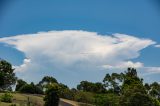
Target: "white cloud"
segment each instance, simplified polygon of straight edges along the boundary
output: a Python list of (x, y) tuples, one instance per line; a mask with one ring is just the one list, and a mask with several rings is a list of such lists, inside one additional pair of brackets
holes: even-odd
[(14, 68), (16, 72), (26, 71), (27, 68), (31, 62), (31, 60), (26, 58), (26, 59), (23, 60), (23, 64), (22, 64), (19, 66), (13, 66), (13, 68)]
[(160, 47), (159, 43), (158, 45), (155, 45), (155, 47), (160, 48)]
[[(95, 72), (93, 71), (98, 71), (102, 68), (122, 68), (133, 67), (137, 68), (144, 67), (143, 63), (137, 62), (133, 62), (130, 60), (140, 56), (140, 51), (145, 48), (151, 45), (155, 44), (155, 42), (149, 39), (139, 38), (132, 36), (124, 34), (118, 34), (118, 33), (111, 35), (104, 35), (98, 34), (94, 32), (80, 31), (69, 31), (53, 31), (33, 34), (19, 35), (10, 37), (0, 38), (0, 42), (2, 42), (6, 44), (11, 45), (18, 50), (24, 53), (27, 58), (30, 58), (24, 60), (24, 63), (16, 68), (16, 71), (21, 72), (36, 72), (38, 71), (45, 74), (53, 72), (55, 74), (62, 74), (71, 73), (77, 76), (76, 72), (79, 73), (84, 71), (86, 72), (92, 70), (91, 74)], [(49, 72), (45, 70), (51, 70)], [(86, 74), (86, 78), (88, 78), (87, 76)], [(64, 78), (64, 80), (66, 79), (68, 78)]]
[(145, 67), (145, 70), (150, 73), (160, 73), (160, 67)]
[(143, 64), (144, 63), (138, 62), (133, 63), (132, 61), (127, 61), (125, 62), (121, 62), (117, 64), (111, 65), (113, 66), (109, 65), (104, 65), (103, 67), (107, 69), (124, 69), (128, 67), (140, 68), (144, 67)]

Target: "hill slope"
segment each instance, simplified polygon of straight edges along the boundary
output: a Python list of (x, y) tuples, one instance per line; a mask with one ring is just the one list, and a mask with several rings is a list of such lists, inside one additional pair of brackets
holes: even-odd
[[(27, 104), (30, 104), (32, 106), (43, 106), (44, 104), (44, 103), (43, 99), (44, 95), (40, 95), (26, 94), (16, 93), (12, 93), (13, 97), (13, 101), (12, 103), (8, 103), (0, 102), (0, 106), (10, 106), (12, 104), (16, 104), (16, 106), (27, 106)], [(87, 105), (83, 103), (80, 103), (73, 101), (65, 99), (62, 99), (61, 97), (59, 106), (90, 106), (92, 105)], [(0, 96), (3, 94), (5, 93), (0, 93)]]

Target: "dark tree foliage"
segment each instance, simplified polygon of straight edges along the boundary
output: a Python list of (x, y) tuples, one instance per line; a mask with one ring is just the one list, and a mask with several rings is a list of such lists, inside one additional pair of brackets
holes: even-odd
[(119, 106), (119, 96), (115, 95), (117, 94), (112, 93), (109, 93), (105, 94), (97, 94), (95, 97), (95, 102), (96, 106)]
[(44, 106), (58, 106), (59, 102), (59, 88), (58, 84), (54, 83), (55, 84), (50, 84), (47, 89), (45, 93), (45, 95), (44, 99), (45, 103)]
[(43, 91), (37, 86), (32, 82), (31, 84), (26, 84), (21, 87), (18, 91), (22, 93), (26, 93), (35, 94), (43, 94)]
[(26, 84), (20, 88), (19, 91), (19, 92), (24, 93), (29, 93), (34, 94), (34, 87), (33, 86), (29, 84)]
[(118, 94), (119, 92), (120, 94), (121, 87), (119, 83), (123, 81), (123, 73), (117, 74), (119, 73), (113, 73), (110, 75), (111, 74), (106, 74), (106, 75), (103, 80), (103, 82), (107, 90), (108, 88), (109, 92), (113, 92)]
[(86, 103), (92, 104), (94, 101), (94, 94), (91, 92), (77, 91), (79, 92), (76, 92), (74, 96), (75, 96), (74, 99), (76, 101)]
[(123, 91), (129, 88), (134, 87), (135, 88), (136, 86), (136, 89), (138, 85), (139, 89), (140, 90), (144, 92), (145, 92), (145, 87), (143, 85), (143, 80), (138, 77), (137, 74), (136, 69), (132, 68), (128, 68), (128, 71), (124, 73), (126, 74), (123, 74), (123, 80), (124, 78), (122, 85), (122, 90), (123, 94), (125, 91)]
[(158, 82), (154, 82), (151, 84), (150, 85), (148, 89), (148, 93), (153, 97), (159, 100), (160, 100), (160, 84), (156, 83)]
[(53, 83), (59, 84), (58, 83), (58, 82), (54, 77), (50, 76), (44, 76), (41, 81), (37, 84), (38, 87), (44, 91), (45, 91), (45, 88), (49, 85)]
[(155, 106), (153, 102), (152, 98), (149, 98), (151, 97), (146, 94), (144, 94), (140, 92), (134, 92), (136, 93), (133, 92), (128, 94), (131, 94), (129, 95), (124, 95), (124, 97), (121, 97), (120, 104), (122, 106)]
[[(103, 81), (105, 85), (107, 91), (106, 94), (100, 94), (97, 96), (95, 96), (95, 105), (98, 106), (160, 106), (159, 98), (160, 96), (160, 84), (159, 84), (156, 82), (153, 83), (149, 85), (147, 83), (143, 85), (143, 79), (142, 79), (138, 77), (136, 69), (132, 68), (128, 68), (128, 70), (124, 73), (116, 74), (118, 73), (106, 74), (106, 75)], [(118, 86), (118, 92), (115, 92), (117, 88)]]
[(11, 64), (4, 60), (0, 60), (0, 91), (3, 90), (7, 90), (11, 88), (11, 86), (15, 84), (16, 82), (16, 77), (14, 71), (14, 69), (13, 69)]
[(68, 99), (73, 100), (74, 96), (73, 92), (68, 88), (68, 86), (61, 83), (58, 84), (59, 88), (59, 95), (61, 98), (65, 98)]
[(81, 81), (79, 85), (77, 85), (77, 89), (80, 90), (87, 92), (91, 92), (100, 93), (104, 93), (105, 92), (105, 88), (103, 84), (99, 82), (95, 83), (90, 82), (86, 81)]
[(43, 77), (43, 79), (38, 83), (42, 85), (45, 84), (54, 83), (58, 83), (56, 79), (50, 76), (47, 76)]
[(27, 83), (21, 79), (18, 79), (17, 82), (16, 86), (15, 91), (19, 91), (20, 90), (22, 86), (26, 85)]

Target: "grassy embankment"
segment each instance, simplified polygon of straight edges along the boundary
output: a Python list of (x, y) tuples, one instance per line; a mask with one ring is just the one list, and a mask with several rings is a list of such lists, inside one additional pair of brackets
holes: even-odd
[[(12, 103), (8, 103), (0, 102), (0, 106), (10, 106), (12, 104), (16, 104), (16, 106), (27, 106), (27, 104), (30, 104), (30, 106), (43, 106), (44, 104), (43, 97), (45, 96), (41, 95), (37, 95), (27, 94), (16, 93), (12, 93), (13, 97), (13, 102)], [(74, 106), (91, 106), (93, 105), (88, 105), (83, 103), (79, 103), (77, 102), (65, 99), (60, 99), (60, 100), (73, 105)], [(3, 94), (5, 93), (0, 93), (0, 96)]]
[[(43, 106), (44, 102), (43, 100), (43, 96), (39, 95), (35, 95), (25, 94), (16, 93), (12, 93), (13, 97), (13, 102), (12, 103), (8, 103), (0, 102), (0, 106), (8, 106), (12, 104), (16, 104), (16, 106), (27, 106), (27, 104), (31, 104), (29, 105), (33, 106), (31, 105), (36, 106)], [(4, 93), (0, 93), (0, 97), (2, 94)]]

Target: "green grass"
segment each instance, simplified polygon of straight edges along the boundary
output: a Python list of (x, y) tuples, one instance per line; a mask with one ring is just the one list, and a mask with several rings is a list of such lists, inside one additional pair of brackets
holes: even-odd
[[(13, 99), (12, 103), (8, 103), (0, 102), (0, 106), (10, 106), (12, 104), (16, 104), (16, 106), (27, 106), (28, 100), (30, 102), (30, 106), (43, 106), (44, 104), (44, 103), (43, 99), (44, 95), (37, 95), (29, 94), (15, 93), (11, 93), (13, 97)], [(60, 98), (62, 99), (61, 100), (71, 104), (75, 106), (93, 106), (95, 105), (84, 104), (86, 103), (81, 103), (65, 99)], [(0, 93), (0, 96), (4, 94), (5, 93)]]
[[(44, 95), (39, 95), (25, 94), (16, 93), (12, 93), (13, 97), (13, 102), (12, 103), (8, 103), (0, 102), (0, 106), (8, 106), (12, 104), (16, 104), (16, 106), (27, 106), (27, 104), (30, 104), (30, 106), (43, 106), (44, 105), (43, 96)], [(3, 94), (5, 93), (0, 93), (0, 96)]]

